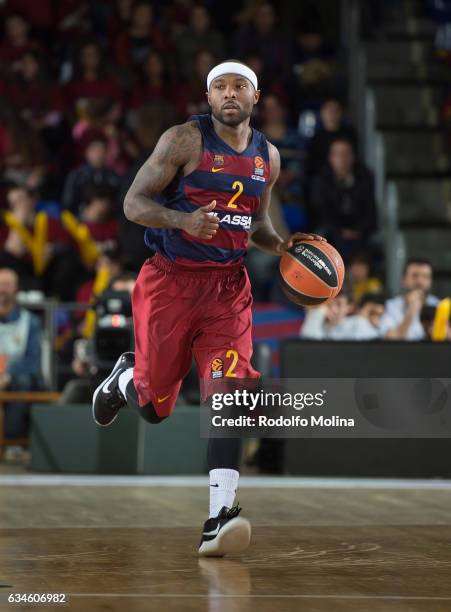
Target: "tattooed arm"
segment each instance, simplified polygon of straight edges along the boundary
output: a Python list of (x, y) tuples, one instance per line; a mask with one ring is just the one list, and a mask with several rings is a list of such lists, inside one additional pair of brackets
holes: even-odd
[(253, 242), (262, 250), (280, 256), (297, 241), (304, 240), (326, 240), (315, 234), (307, 234), (296, 232), (285, 241), (278, 235), (273, 226), (269, 214), (269, 209), (272, 189), (277, 180), (280, 170), (280, 156), (276, 147), (268, 142), (268, 147), (270, 163), (270, 180), (262, 196), (256, 218), (253, 221), (251, 229), (251, 237)]
[(192, 213), (187, 213), (170, 209), (165, 207), (154, 200), (155, 196), (161, 193), (177, 175), (185, 170), (190, 171), (197, 165), (202, 149), (200, 132), (195, 124), (191, 122), (176, 126), (169, 129), (161, 136), (152, 154), (139, 170), (124, 199), (124, 213), (127, 219), (141, 225), (154, 228), (170, 228), (181, 229), (194, 236), (204, 239), (209, 239), (216, 234), (219, 223), (218, 219), (208, 214), (216, 205), (215, 200), (206, 206), (200, 207)]

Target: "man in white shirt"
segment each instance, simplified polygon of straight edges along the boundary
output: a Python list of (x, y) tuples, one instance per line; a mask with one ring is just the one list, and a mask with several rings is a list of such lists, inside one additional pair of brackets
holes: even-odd
[(326, 340), (374, 340), (380, 338), (379, 323), (384, 311), (384, 300), (380, 294), (365, 294), (361, 300), (356, 314), (348, 316), (354, 307), (347, 291), (342, 291), (337, 297), (329, 300), (321, 306), (308, 310), (300, 334), (303, 339)]
[(439, 301), (437, 297), (430, 294), (433, 278), (433, 269), (431, 263), (424, 259), (415, 258), (409, 260), (406, 264), (402, 280), (402, 286), (405, 294), (387, 300), (385, 307), (385, 312), (381, 322), (380, 330), (383, 337), (390, 340), (401, 340), (416, 341), (423, 340), (425, 336), (425, 331), (420, 319), (420, 313), (424, 305), (429, 306), (436, 306)]

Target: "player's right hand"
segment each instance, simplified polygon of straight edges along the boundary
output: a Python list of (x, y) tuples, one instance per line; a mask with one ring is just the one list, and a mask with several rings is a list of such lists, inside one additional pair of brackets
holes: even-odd
[(193, 236), (203, 239), (211, 239), (216, 233), (219, 227), (219, 219), (215, 216), (208, 214), (216, 207), (216, 200), (213, 200), (210, 204), (199, 208), (193, 212), (185, 215), (183, 230)]

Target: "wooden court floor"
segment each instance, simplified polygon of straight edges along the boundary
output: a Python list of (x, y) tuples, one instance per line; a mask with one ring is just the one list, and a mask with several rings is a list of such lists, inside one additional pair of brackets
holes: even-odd
[[(239, 500), (253, 526), (252, 547), (240, 557), (198, 560), (196, 552), (201, 526), (205, 518), (208, 490), (198, 486), (18, 486), (3, 484), (0, 489), (0, 610), (27, 609), (31, 606), (5, 603), (9, 593), (66, 593), (70, 604), (59, 608), (81, 611), (194, 611), (227, 612), (258, 610), (334, 612), (349, 611), (403, 611), (451, 612), (451, 487), (440, 489), (406, 488), (402, 489), (305, 486), (285, 488), (241, 488)], [(32, 606), (37, 610), (57, 610), (57, 606), (47, 604)]]

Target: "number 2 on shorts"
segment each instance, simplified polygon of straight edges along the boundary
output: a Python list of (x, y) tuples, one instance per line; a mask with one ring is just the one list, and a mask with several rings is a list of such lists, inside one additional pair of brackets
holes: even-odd
[(238, 361), (238, 353), (237, 351), (233, 349), (229, 349), (226, 354), (226, 358), (232, 358), (231, 364), (226, 372), (225, 376), (228, 377), (236, 377), (236, 373), (234, 371)]

